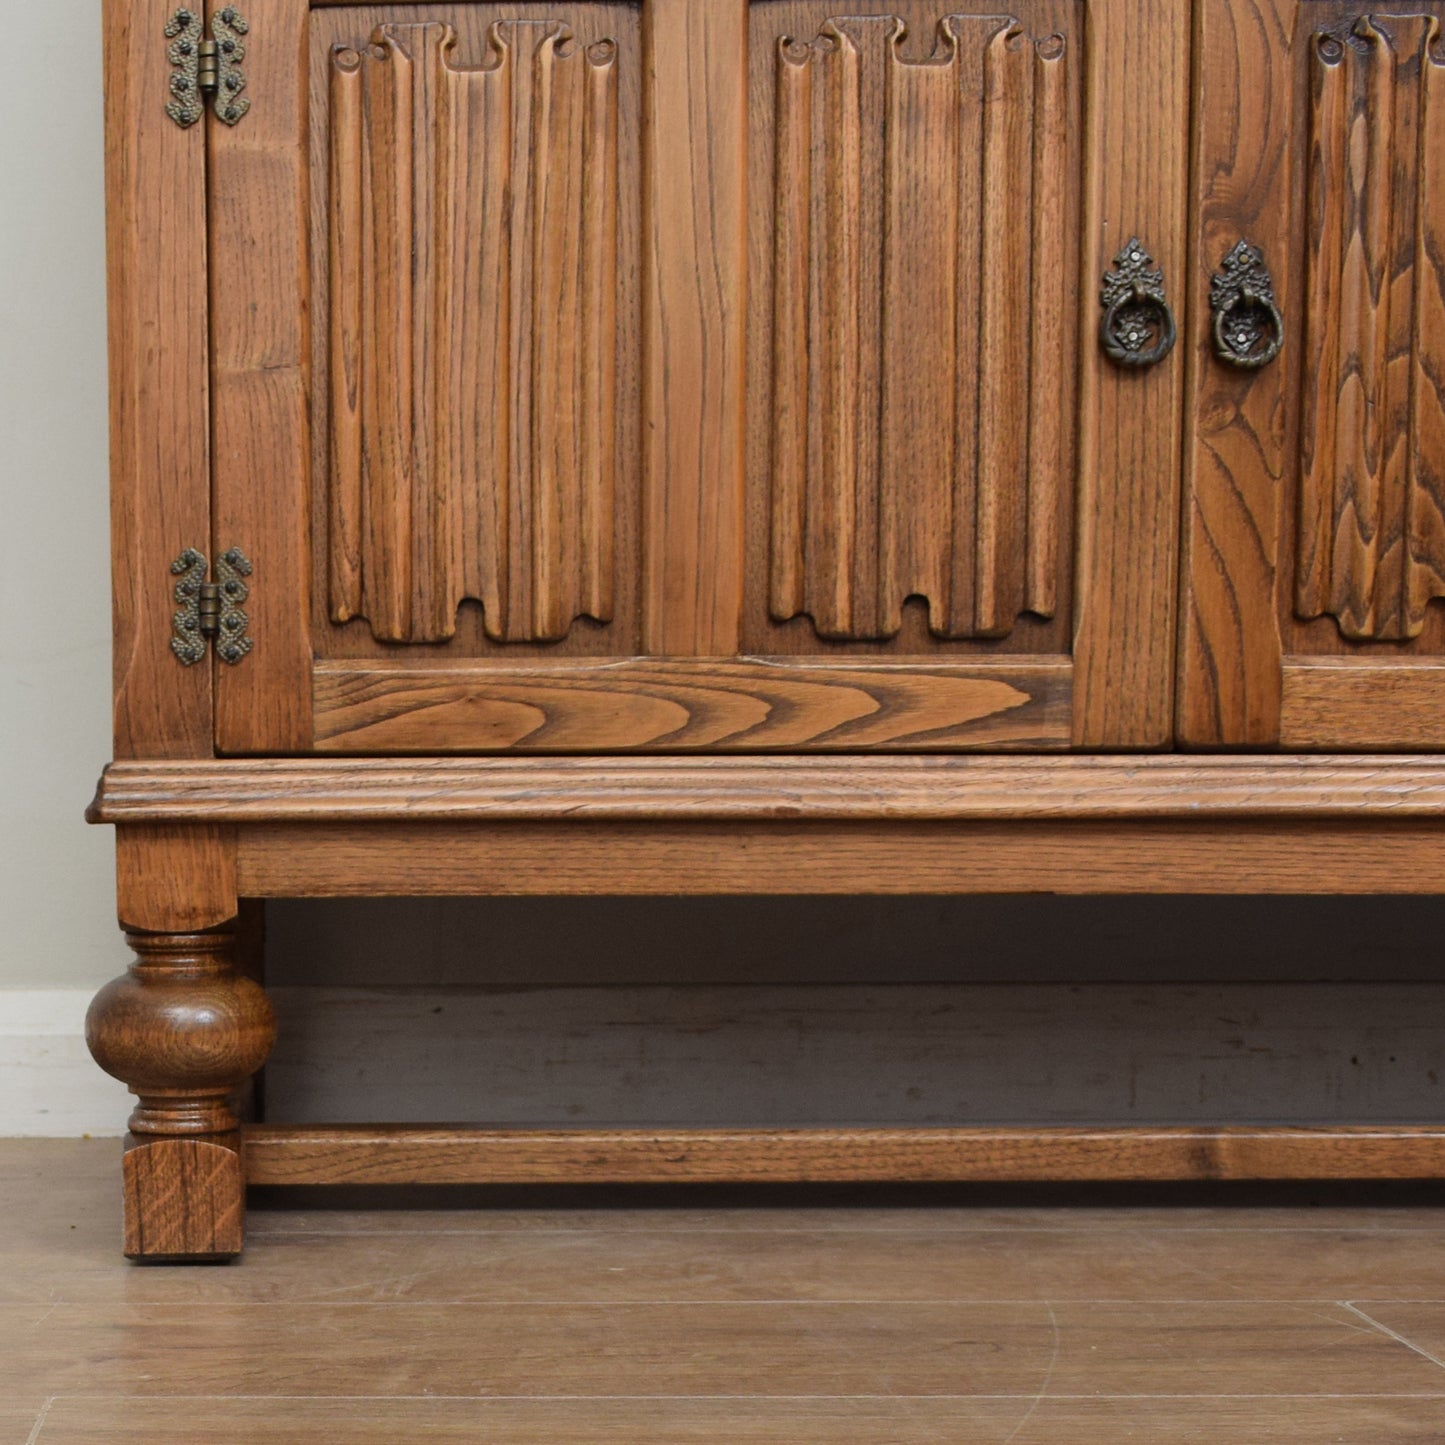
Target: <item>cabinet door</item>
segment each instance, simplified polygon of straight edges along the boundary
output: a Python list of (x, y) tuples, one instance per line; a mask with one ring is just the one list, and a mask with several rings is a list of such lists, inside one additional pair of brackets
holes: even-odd
[(1143, 0), (1026, 0), (965, 14), (920, 0), (881, 5), (802, 0), (340, 5), (248, 0), (246, 116), (209, 132), (215, 537), (251, 558), (252, 653), (216, 674), (219, 750), (341, 752), (1042, 749), (1162, 746), (1170, 740), (1182, 355), (1147, 370), (1112, 367), (1098, 350), (1099, 279), (1135, 235), (1175, 289), (1184, 275), (1188, 16)]
[(1240, 240), (1260, 248), (1277, 314), (1235, 288), (1221, 306), (1223, 345), (1262, 358), (1277, 333), (1279, 356), (1254, 370), (1222, 361), (1207, 315), (1196, 323), (1187, 443), (1186, 565), (1181, 652), (1180, 736), (1187, 745), (1319, 749), (1431, 749), (1445, 746), (1445, 292), (1445, 3), (1401, 0), (1386, 7), (1329, 0), (1204, 0), (1201, 9), (1196, 178), (1201, 188), (1193, 287), (1201, 297)]

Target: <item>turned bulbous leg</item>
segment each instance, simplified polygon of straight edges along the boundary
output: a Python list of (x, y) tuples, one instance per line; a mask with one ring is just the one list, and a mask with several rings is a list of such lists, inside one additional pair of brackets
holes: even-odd
[(234, 970), (231, 932), (126, 935), (137, 956), (126, 975), (107, 984), (94, 999), (86, 1019), (87, 1042), (98, 1064), (137, 1094), (125, 1154), (126, 1254), (138, 1258), (194, 1259), (230, 1257), (241, 1249), (245, 1200), (238, 1127), (229, 1096), (263, 1064), (275, 1036), (274, 1015), (262, 988)]

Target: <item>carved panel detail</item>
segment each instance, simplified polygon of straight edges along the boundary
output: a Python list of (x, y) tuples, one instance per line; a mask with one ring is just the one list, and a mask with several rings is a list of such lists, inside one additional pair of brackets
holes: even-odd
[(504, 21), (490, 27), (487, 60), (477, 69), (455, 66), (451, 27), (433, 23), (381, 25), (367, 49), (337, 48), (331, 57), (330, 252), (330, 606), (336, 622), (364, 615), (378, 639), (429, 643), (452, 637), (461, 599), (480, 600), (488, 636), (509, 641), (561, 639), (580, 615), (607, 622), (612, 612), (617, 274), (617, 48), (607, 40), (582, 48), (557, 21)]
[(1068, 81), (1064, 37), (1029, 38), (1009, 17), (950, 16), (939, 23), (931, 57), (914, 64), (901, 56), (906, 26), (896, 17), (830, 19), (810, 42), (784, 37), (777, 50), (770, 610), (776, 621), (806, 614), (824, 638), (885, 638), (898, 634), (905, 600), (925, 598), (931, 630), (944, 637), (1006, 636), (1020, 612), (1054, 612), (1060, 503), (1073, 464), (1069, 401), (1072, 332)]
[(1372, 14), (1343, 32), (1315, 35), (1312, 50), (1303, 454), (1296, 606), (1301, 618), (1334, 615), (1344, 636), (1355, 639), (1404, 639), (1419, 635), (1430, 600), (1445, 596), (1445, 62), (1438, 18)]

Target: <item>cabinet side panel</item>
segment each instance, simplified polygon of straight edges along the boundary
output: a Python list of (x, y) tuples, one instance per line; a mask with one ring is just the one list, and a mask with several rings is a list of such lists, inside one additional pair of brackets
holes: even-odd
[(164, 30), (173, 0), (107, 0), (104, 6), (108, 289), (114, 636), (114, 746), (116, 757), (198, 757), (212, 754), (210, 663), (182, 666), (168, 646), (175, 604), (170, 563), (187, 547), (207, 548), (209, 535), (205, 154), (204, 127), (179, 128), (166, 115), (170, 78)]
[(208, 118), (214, 464), (214, 553), (238, 546), (254, 566), (247, 605), (254, 648), (240, 663), (216, 667), (216, 743), (221, 752), (299, 750), (310, 746), (309, 536), (306, 523), (310, 483), (308, 251), (306, 229), (306, 5), (303, 0), (250, 0), (246, 7), (246, 91), (252, 106), (234, 128)]
[[(1112, 367), (1099, 348), (1095, 307), (1081, 338), (1081, 372), (1078, 611), (1075, 638), (1075, 745), (1083, 747), (1163, 746), (1172, 736), (1175, 610), (1184, 347), (1143, 372)], [(1139, 236), (1162, 270), (1182, 336), (1189, 334), (1186, 254), (1191, 15), (1188, 6), (1148, 0), (1091, 0), (1088, 6), (1086, 125), (1085, 283), (1094, 287), (1129, 236)]]
[[(1215, 360), (1207, 315), (1188, 332), (1189, 339), (1178, 729), (1181, 742), (1192, 745), (1273, 743), (1280, 728), (1281, 644), (1274, 606), (1281, 488), (1292, 473), (1287, 464), (1289, 353), (1257, 372), (1229, 367)], [(1293, 68), (1290, 42), (1297, 0), (1206, 0), (1199, 13), (1195, 148), (1196, 228), (1187, 285), (1192, 296), (1207, 297), (1211, 276), (1238, 241), (1245, 240), (1263, 250), (1283, 316), (1291, 316)]]

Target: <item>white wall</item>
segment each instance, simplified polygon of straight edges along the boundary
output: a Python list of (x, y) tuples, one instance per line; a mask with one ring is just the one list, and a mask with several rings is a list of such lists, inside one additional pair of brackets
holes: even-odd
[(6, 39), (0, 47), (0, 925), (0, 988), (95, 986), (116, 972), (125, 954), (114, 925), (110, 830), (86, 827), (81, 816), (110, 748), (109, 604), (101, 86), (99, 0), (0, 1)]
[(0, 1), (6, 40), (0, 48), (0, 1131), (75, 1133), (123, 1117), (124, 1091), (87, 1069), (79, 1033), (86, 995), (119, 970), (125, 954), (114, 924), (112, 843), (108, 830), (87, 828), (81, 815), (109, 749), (109, 601), (102, 171), (102, 92), (98, 0)]

